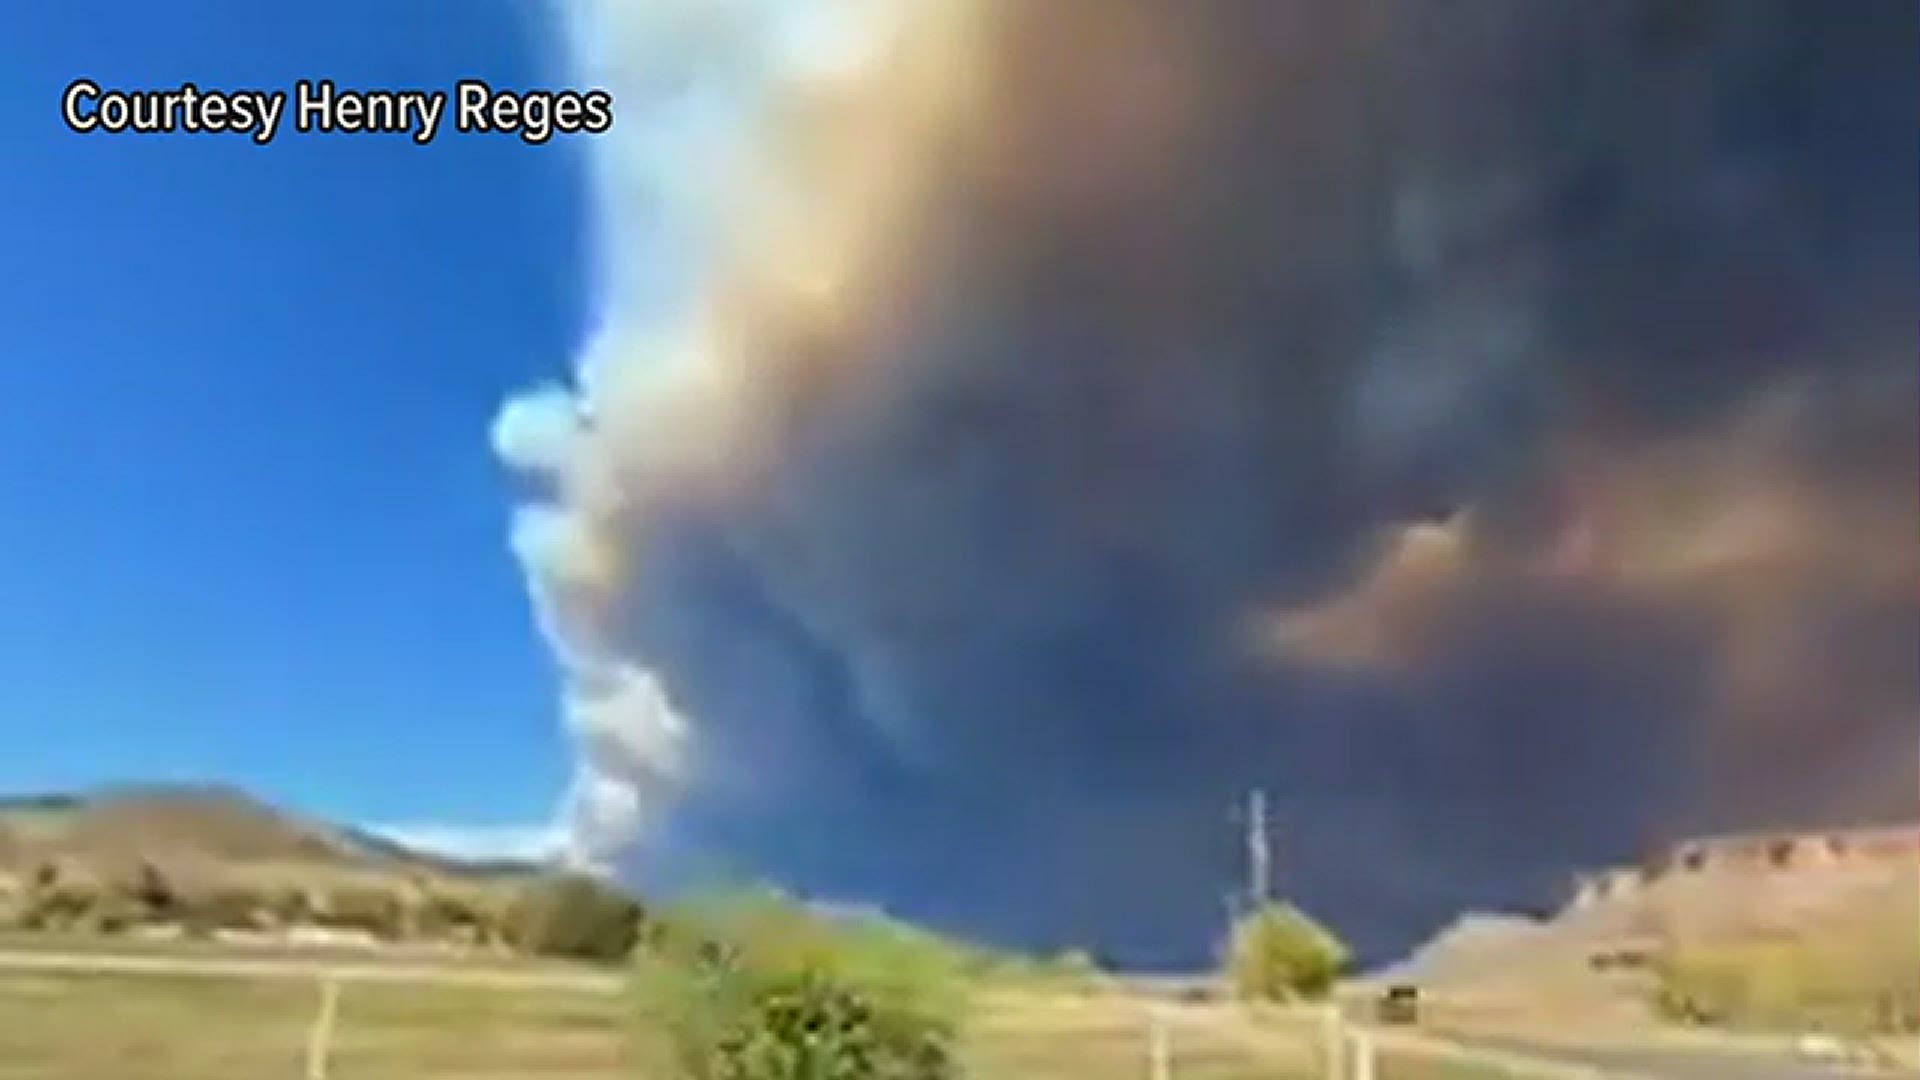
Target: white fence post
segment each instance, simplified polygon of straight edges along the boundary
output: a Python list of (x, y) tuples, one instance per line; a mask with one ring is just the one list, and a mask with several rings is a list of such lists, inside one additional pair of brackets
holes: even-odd
[(1164, 1017), (1158, 1008), (1151, 1008), (1149, 1012), (1149, 1074), (1152, 1080), (1172, 1080), (1171, 1053), (1169, 1037)]
[(1343, 1059), (1345, 1046), (1344, 1026), (1336, 1005), (1326, 1005), (1322, 1011), (1322, 1053), (1325, 1080), (1344, 1080), (1345, 1072)]
[(306, 1080), (328, 1080), (328, 1058), (338, 1009), (339, 985), (336, 979), (329, 976), (321, 979), (319, 1009), (309, 1033), (307, 1048), (305, 1074)]
[(1349, 1046), (1352, 1061), (1351, 1080), (1376, 1080), (1375, 1051), (1371, 1038), (1364, 1029), (1355, 1028), (1350, 1031)]

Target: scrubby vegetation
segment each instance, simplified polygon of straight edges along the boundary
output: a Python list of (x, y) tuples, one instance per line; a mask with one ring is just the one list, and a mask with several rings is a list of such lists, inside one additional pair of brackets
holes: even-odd
[[(517, 890), (505, 883), (428, 878), (424, 876), (329, 873), (298, 868), (179, 872), (145, 861), (111, 873), (49, 861), (10, 882), (0, 878), (0, 929), (88, 934), (116, 934), (147, 930), (200, 938), (234, 932), (271, 934), (298, 928), (325, 929), (363, 940), (481, 945), (504, 943), (509, 937), (514, 896), (539, 891), (545, 878)], [(582, 956), (578, 945), (565, 942), (559, 924), (578, 928), (574, 932), (605, 938), (607, 906), (578, 905), (552, 928), (529, 936), (530, 951)], [(628, 948), (634, 931), (628, 927)]]
[(160, 785), (106, 790), (92, 795), (0, 799), (0, 929), (71, 934), (139, 933), (152, 936), (280, 935), (349, 943), (372, 941), (460, 946), (498, 946), (506, 939), (508, 904), (522, 884), (539, 876), (540, 866), (524, 862), (475, 862), (434, 855), (355, 829), (337, 827), (282, 812), (228, 788)]
[(644, 914), (640, 905), (625, 893), (600, 880), (585, 874), (563, 874), (541, 879), (524, 888), (507, 914), (508, 938), (522, 951), (538, 955), (593, 961), (619, 961), (628, 958), (639, 938)]
[(1659, 963), (1658, 1007), (1670, 1017), (1687, 1022), (1778, 1029), (1817, 1029), (1841, 1032), (1920, 1032), (1920, 891), (1904, 881), (1794, 933), (1679, 946)]
[(1885, 951), (1869, 953), (1820, 942), (1786, 939), (1686, 948), (1665, 959), (1659, 966), (1660, 985), (1657, 1002), (1663, 1013), (1681, 1022), (1782, 1030), (1824, 1030), (1838, 1032), (1920, 1032), (1920, 945), (1913, 941), (1920, 933), (1909, 929), (1904, 935), (1888, 937)]
[(1328, 930), (1291, 905), (1273, 901), (1237, 919), (1232, 928), (1225, 957), (1226, 977), (1238, 996), (1253, 1001), (1285, 1001), (1322, 997), (1349, 963), (1350, 955), (1344, 944)]
[(1092, 954), (1081, 950), (1067, 950), (1051, 956), (1032, 956), (1024, 954), (969, 950), (968, 974), (977, 980), (1013, 987), (1063, 993), (1089, 994), (1113, 989), (1109, 974)]
[(937, 1080), (958, 1075), (955, 1042), (967, 978), (980, 957), (934, 936), (874, 917), (840, 919), (821, 915), (771, 894), (704, 902), (653, 922), (638, 961), (637, 983), (645, 1020), (668, 1034), (671, 1058), (659, 1067), (677, 1080), (773, 1080), (797, 1076), (825, 1080)]

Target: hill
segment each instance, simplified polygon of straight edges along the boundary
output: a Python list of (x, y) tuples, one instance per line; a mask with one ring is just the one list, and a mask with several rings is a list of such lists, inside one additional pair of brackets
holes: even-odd
[(421, 851), (359, 830), (304, 818), (270, 806), (235, 788), (210, 785), (128, 785), (83, 795), (63, 794), (0, 797), (0, 871), (22, 872), (33, 864), (50, 861), (106, 871), (134, 862), (192, 862), (220, 866), (272, 865), (349, 871), (412, 872), (452, 876), (507, 876), (538, 871), (537, 864), (506, 861), (471, 862)]
[(1590, 1017), (1604, 1008), (1661, 1005), (1688, 1019), (1779, 1024), (1814, 1021), (1831, 1028), (1874, 1026), (1906, 1030), (1920, 1025), (1920, 826), (1806, 832), (1779, 832), (1691, 840), (1672, 846), (1642, 867), (1609, 869), (1582, 876), (1568, 904), (1551, 919), (1467, 915), (1376, 981), (1418, 983), (1491, 1002), (1557, 1002)]
[(416, 850), (382, 837), (285, 812), (231, 787), (147, 784), (118, 787), (81, 795), (53, 794), (0, 798), (0, 924), (35, 929), (121, 927), (131, 924), (204, 923), (227, 930), (263, 930), (332, 923), (384, 936), (414, 936), (457, 929), (468, 938), (489, 936), (513, 886), (545, 869), (538, 864), (503, 861), (471, 862)]

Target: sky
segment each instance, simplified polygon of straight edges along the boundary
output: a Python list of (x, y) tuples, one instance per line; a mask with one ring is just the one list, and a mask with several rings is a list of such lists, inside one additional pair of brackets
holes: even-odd
[(505, 542), (507, 488), (487, 445), (487, 425), (508, 389), (562, 376), (583, 328), (586, 206), (580, 148), (564, 137), (535, 148), (511, 136), (445, 134), (424, 148), (400, 136), (282, 136), (264, 148), (237, 137), (73, 135), (60, 122), (61, 91), (78, 76), (112, 87), (290, 88), (296, 79), (331, 77), (344, 86), (446, 88), (468, 76), (508, 88), (556, 84), (564, 63), (544, 7), (533, 0), (369, 0), (293, 5), (122, 2), (21, 5), (0, 41), (0, 607), (0, 791), (66, 790), (122, 781), (221, 780), (310, 813), (352, 822), (520, 826), (548, 819), (568, 771), (551, 699), (554, 676)]

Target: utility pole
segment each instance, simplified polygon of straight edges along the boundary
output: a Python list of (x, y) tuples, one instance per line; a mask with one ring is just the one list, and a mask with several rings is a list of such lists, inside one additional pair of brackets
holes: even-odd
[(1249, 795), (1247, 836), (1249, 871), (1249, 900), (1253, 910), (1258, 910), (1271, 899), (1271, 848), (1265, 791), (1256, 788)]

